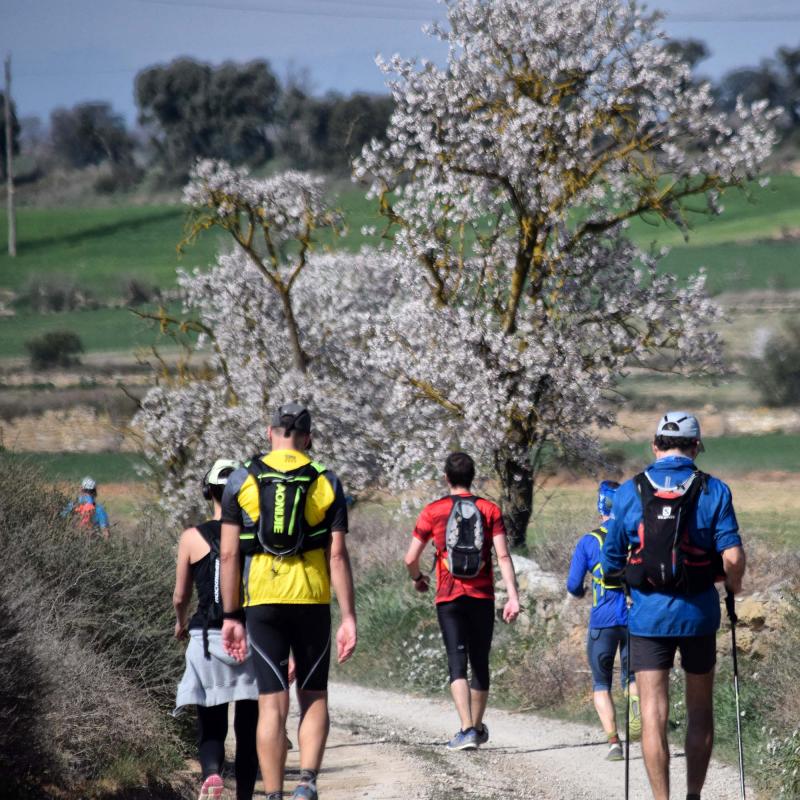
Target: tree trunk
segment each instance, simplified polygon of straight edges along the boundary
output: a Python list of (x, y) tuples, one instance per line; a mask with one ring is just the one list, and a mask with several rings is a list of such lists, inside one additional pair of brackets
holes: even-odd
[(293, 366), (302, 373), (306, 373), (308, 369), (308, 359), (301, 345), (299, 329), (296, 320), (291, 303), (291, 297), (288, 289), (279, 291), (282, 303), (284, 318), (286, 322), (289, 336), (292, 353)]
[(517, 551), (526, 549), (526, 533), (533, 506), (534, 473), (530, 461), (506, 451), (496, 453), (495, 461), (502, 488), (501, 505), (503, 520), (508, 536), (510, 545)]

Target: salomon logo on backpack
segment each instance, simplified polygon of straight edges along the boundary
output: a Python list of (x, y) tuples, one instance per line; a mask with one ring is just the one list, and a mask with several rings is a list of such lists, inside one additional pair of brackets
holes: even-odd
[(685, 482), (673, 488), (660, 487), (652, 482), (645, 471), (633, 478), (642, 502), (642, 519), (638, 529), (639, 545), (630, 553), (625, 570), (626, 583), (634, 588), (686, 594), (695, 594), (712, 586), (722, 571), (721, 556), (715, 551), (708, 551), (693, 544), (689, 536), (689, 522), (695, 512), (699, 496), (705, 489), (708, 475), (696, 470)]
[(453, 504), (447, 521), (445, 538), (448, 570), (454, 578), (474, 578), (483, 566), (484, 525), (482, 516), (473, 497), (452, 496)]
[(325, 546), (327, 528), (323, 526), (311, 529), (306, 522), (305, 508), (309, 490), (314, 481), (326, 472), (326, 468), (314, 461), (295, 470), (284, 472), (268, 467), (258, 458), (254, 458), (245, 466), (255, 479), (259, 488), (259, 519), (257, 531), (258, 543), (263, 551), (276, 556), (288, 556)]

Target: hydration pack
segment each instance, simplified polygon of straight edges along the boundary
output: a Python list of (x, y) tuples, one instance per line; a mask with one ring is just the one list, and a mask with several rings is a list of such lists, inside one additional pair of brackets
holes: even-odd
[(77, 522), (78, 529), (90, 529), (95, 527), (94, 518), (96, 510), (96, 503), (87, 500), (83, 502), (74, 504), (72, 512)]
[(714, 550), (708, 551), (693, 544), (689, 537), (689, 523), (701, 492), (706, 490), (707, 475), (696, 469), (684, 482), (673, 488), (663, 488), (653, 483), (645, 471), (633, 478), (642, 503), (642, 519), (638, 528), (639, 545), (630, 552), (625, 570), (625, 578), (629, 586), (645, 591), (652, 590), (692, 595), (701, 592), (713, 585), (722, 570), (721, 556)]
[[(603, 571), (602, 564), (599, 560), (592, 568), (591, 572), (592, 576), (592, 585), (593, 607), (597, 606), (599, 602), (604, 596), (606, 590), (619, 590), (623, 589), (623, 585), (619, 577), (610, 577), (606, 578)], [(599, 542), (601, 552), (604, 544), (607, 531), (604, 527), (600, 527), (591, 531), (589, 535), (593, 536)]]
[(259, 492), (259, 518), (255, 546), (265, 552), (280, 557), (289, 556), (326, 546), (327, 540), (324, 535), (329, 530), (323, 525), (312, 529), (306, 521), (305, 510), (308, 491), (312, 483), (326, 472), (326, 468), (317, 462), (313, 462), (288, 472), (284, 472), (268, 467), (258, 458), (253, 458), (246, 466), (249, 472), (257, 481)]
[(445, 538), (448, 570), (454, 578), (474, 578), (483, 566), (483, 555), (484, 531), (483, 518), (475, 502), (476, 498), (452, 495), (453, 504), (446, 525)]

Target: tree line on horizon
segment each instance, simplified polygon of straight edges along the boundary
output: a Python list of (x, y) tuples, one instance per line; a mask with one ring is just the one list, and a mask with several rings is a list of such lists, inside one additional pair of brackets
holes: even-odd
[[(313, 94), (302, 77), (280, 81), (266, 59), (240, 63), (229, 61), (216, 66), (184, 56), (167, 64), (147, 67), (135, 76), (134, 93), (139, 112), (135, 129), (107, 101), (91, 101), (53, 110), (46, 126), (39, 117), (18, 118), (12, 101), (12, 150), (27, 156), (25, 171), (18, 171), (21, 181), (35, 181), (57, 166), (76, 169), (105, 164), (110, 170), (98, 179), (97, 189), (108, 192), (132, 188), (149, 171), (165, 186), (182, 185), (198, 158), (221, 158), (232, 164), (259, 168), (277, 159), (281, 166), (333, 174), (348, 174), (352, 160), (371, 139), (383, 139), (394, 105), (393, 97), (362, 92)], [(762, 99), (785, 110), (777, 125), (785, 142), (800, 140), (800, 47), (780, 47), (773, 58), (763, 60), (759, 65), (732, 69), (711, 86), (719, 109), (733, 113), (739, 96), (747, 103)], [(698, 80), (703, 80), (700, 65), (711, 54), (704, 41), (690, 39), (669, 41), (665, 46), (689, 64)], [(6, 178), (5, 130), (0, 128), (0, 178)], [(6, 100), (0, 91), (0, 115)]]

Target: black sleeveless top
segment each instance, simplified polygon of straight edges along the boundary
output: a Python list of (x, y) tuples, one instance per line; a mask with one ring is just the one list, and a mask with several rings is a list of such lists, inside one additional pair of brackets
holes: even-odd
[(190, 565), (190, 571), (197, 592), (198, 600), (197, 610), (191, 618), (188, 625), (189, 629), (205, 629), (207, 620), (207, 628), (214, 629), (222, 629), (222, 616), (214, 617), (215, 586), (219, 586), (219, 547), (221, 531), (221, 521), (211, 520), (196, 526), (198, 531), (211, 548), (209, 553), (196, 562)]

